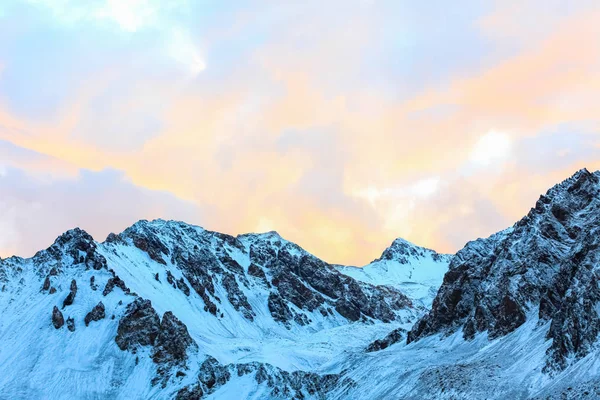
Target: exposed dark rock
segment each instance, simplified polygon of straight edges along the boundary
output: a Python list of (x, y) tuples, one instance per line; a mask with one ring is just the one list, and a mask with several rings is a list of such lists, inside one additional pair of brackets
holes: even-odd
[(338, 313), (344, 317), (351, 321), (357, 321), (360, 319), (361, 313), (358, 307), (354, 306), (353, 304), (349, 302), (344, 299), (341, 299), (336, 302), (335, 308)]
[(49, 294), (53, 294), (57, 292), (55, 291), (57, 291), (55, 287), (51, 287), (49, 291)]
[(241, 312), (241, 313), (247, 320), (253, 321), (255, 314), (246, 297), (240, 288), (233, 274), (229, 273), (225, 273), (225, 274), (222, 278), (222, 283), (227, 293), (227, 297), (229, 301), (237, 311)]
[(65, 255), (72, 257), (73, 265), (84, 264), (86, 269), (91, 268), (100, 269), (106, 266), (106, 259), (101, 255), (96, 252), (97, 245), (89, 234), (79, 228), (75, 228), (66, 232), (57, 238), (51, 247), (45, 250), (37, 253), (34, 257), (34, 263), (39, 264), (52, 260), (58, 261)]
[(183, 278), (181, 278), (176, 281), (177, 288), (183, 292), (186, 296), (189, 296), (190, 294), (190, 289)]
[(68, 319), (67, 317), (66, 324), (69, 331), (73, 332), (76, 330), (74, 318), (70, 317)]
[(177, 287), (176, 285), (175, 278), (170, 271), (167, 271), (167, 282), (175, 288)]
[(51, 284), (49, 276), (46, 276), (42, 287), (42, 291), (50, 290), (49, 289)]
[(63, 309), (67, 306), (69, 306), (73, 304), (75, 297), (77, 293), (77, 285), (76, 280), (72, 279), (70, 286), (70, 291), (69, 293), (63, 302)]
[(195, 291), (203, 300), (205, 304), (205, 310), (216, 316), (218, 311), (217, 307), (210, 296), (215, 296), (215, 291), (214, 284), (211, 277), (210, 270), (217, 273), (222, 273), (223, 269), (219, 265), (214, 255), (205, 249), (200, 249), (196, 252), (186, 257), (180, 252), (174, 253), (174, 261), (182, 271), (185, 277)]
[(186, 352), (189, 347), (195, 344), (188, 332), (187, 327), (169, 311), (164, 314), (160, 327), (160, 330), (156, 338), (153, 359), (155, 363), (180, 363), (186, 360), (187, 356)]
[(105, 296), (112, 292), (115, 286), (116, 287), (120, 288), (125, 294), (129, 294), (131, 293), (129, 288), (125, 285), (124, 281), (119, 278), (118, 276), (114, 276), (108, 280), (106, 285), (103, 291), (103, 296)]
[(62, 312), (57, 308), (59, 307), (54, 306), (52, 314), (52, 322), (55, 328), (56, 329), (60, 329), (64, 324), (64, 318)]
[(192, 387), (185, 387), (179, 390), (175, 398), (177, 400), (202, 400), (204, 393), (202, 389), (199, 385), (196, 385)]
[(387, 348), (392, 345), (400, 342), (404, 340), (406, 336), (407, 331), (402, 328), (398, 328), (390, 332), (385, 338), (376, 340), (370, 344), (366, 349), (366, 352), (374, 352), (382, 350)]
[(98, 321), (105, 318), (105, 307), (103, 303), (99, 302), (85, 317), (84, 321), (86, 326), (89, 326), (90, 321)]
[(107, 243), (119, 244), (123, 244), (125, 243), (121, 236), (111, 232), (112, 233), (109, 233), (105, 241)]
[(143, 251), (147, 253), (151, 259), (161, 264), (166, 265), (166, 263), (161, 254), (168, 255), (170, 254), (168, 248), (157, 238), (153, 236), (145, 236), (133, 235), (133, 244), (138, 248)]
[(201, 365), (198, 377), (199, 382), (207, 389), (210, 390), (216, 387), (222, 386), (230, 379), (231, 375), (228, 368), (219, 363), (215, 358), (209, 356)]
[(159, 282), (160, 282), (159, 275), (159, 273), (156, 273), (155, 276), (155, 280)]
[(257, 265), (252, 263), (248, 268), (248, 274), (258, 279), (258, 281), (266, 287), (268, 288), (271, 286), (267, 278), (265, 273), (262, 268)]
[(149, 300), (145, 300), (137, 297), (133, 302), (128, 305), (125, 313), (119, 322), (117, 333), (115, 340), (121, 350), (132, 350), (138, 346), (153, 346), (160, 331), (160, 319)]
[(91, 289), (95, 291), (96, 289), (97, 291), (97, 285), (95, 283), (95, 276), (91, 276), (90, 281), (90, 285)]
[(285, 324), (289, 326), (289, 322), (293, 319), (293, 315), (285, 302), (281, 297), (272, 292), (268, 296), (268, 308), (274, 320)]
[[(302, 399), (306, 397), (305, 393), (312, 397), (325, 399), (328, 393), (340, 384), (342, 380), (340, 375), (319, 375), (315, 373), (301, 371), (287, 372), (271, 365), (257, 362), (242, 364), (232, 364), (224, 366), (215, 359), (209, 356), (201, 365), (197, 384), (181, 389), (178, 393), (176, 398), (181, 400), (198, 399), (210, 394), (228, 382), (234, 373), (238, 376), (253, 375), (257, 385), (266, 385), (270, 390), (270, 398), (286, 398)], [(353, 385), (351, 380), (345, 379), (344, 385)]]
[(153, 382), (161, 381), (164, 388), (170, 376), (169, 371), (175, 366), (185, 367), (185, 363), (188, 357), (187, 352), (191, 349), (197, 349), (197, 346), (189, 334), (186, 326), (169, 311), (164, 314), (160, 327), (160, 330), (155, 341), (152, 358), (157, 365), (157, 377)]

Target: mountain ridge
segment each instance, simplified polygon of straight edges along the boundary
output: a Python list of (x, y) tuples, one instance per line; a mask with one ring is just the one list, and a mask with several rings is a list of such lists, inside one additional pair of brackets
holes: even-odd
[(321, 399), (402, 398), (577, 398), (600, 395), (600, 180), (600, 173), (582, 170), (546, 191), (526, 216), (504, 231), (470, 242), (452, 258), (396, 238), (380, 257), (362, 269), (328, 264), (276, 233), (227, 235), (177, 221), (139, 221), (118, 234), (110, 233), (104, 242), (97, 242), (86, 232), (76, 227), (60, 235), (51, 246), (30, 258), (12, 257), (0, 260), (0, 365), (8, 366), (0, 377), (0, 393), (11, 398), (175, 398), (183, 400), (206, 398), (317, 398)]

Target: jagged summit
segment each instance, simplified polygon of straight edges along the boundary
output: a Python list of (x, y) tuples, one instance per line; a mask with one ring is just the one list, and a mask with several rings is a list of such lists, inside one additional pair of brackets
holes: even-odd
[(600, 318), (594, 305), (600, 301), (600, 291), (597, 284), (600, 273), (600, 180), (598, 174), (582, 169), (541, 196), (529, 213), (511, 228), (485, 239), (468, 243), (453, 259), (429, 314), (416, 324), (408, 336), (410, 342), (438, 332), (450, 333), (462, 329), (464, 338), (471, 339), (479, 332), (487, 332), (490, 338), (502, 337), (514, 331), (531, 318), (553, 322), (547, 336), (554, 341), (548, 351), (546, 369), (561, 369), (590, 352), (600, 328)]
[(392, 243), (383, 253), (381, 257), (373, 261), (374, 262), (386, 260), (395, 260), (403, 264), (409, 263), (411, 258), (419, 258), (430, 257), (442, 261), (449, 261), (452, 256), (453, 255), (440, 253), (430, 249), (416, 245), (402, 238), (397, 238)]
[(358, 280), (378, 285), (387, 285), (398, 289), (407, 295), (415, 302), (426, 308), (430, 307), (449, 265), (452, 256), (438, 253), (432, 250), (418, 246), (402, 238), (397, 238), (392, 243), (383, 253), (381, 257), (361, 268), (340, 266), (338, 267), (341, 272)]

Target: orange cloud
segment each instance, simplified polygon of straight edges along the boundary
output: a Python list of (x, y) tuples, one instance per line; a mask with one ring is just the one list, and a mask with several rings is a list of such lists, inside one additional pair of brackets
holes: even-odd
[[(127, 114), (136, 110), (136, 102), (151, 95), (165, 97), (165, 107), (157, 117), (163, 122), (159, 134), (133, 149), (101, 148), (84, 136), (72, 136), (87, 112), (93, 112), (92, 100), (120, 76), (116, 65), (93, 79), (74, 93), (53, 121), (37, 122), (21, 119), (0, 107), (0, 138), (83, 169), (98, 171), (108, 167), (123, 171), (135, 185), (154, 190), (163, 190), (210, 210), (198, 222), (208, 228), (235, 234), (268, 226), (330, 262), (361, 264), (376, 258), (397, 235), (443, 251), (456, 251), (466, 240), (502, 229), (523, 215), (544, 190), (593, 158), (584, 158), (557, 169), (547, 165), (543, 171), (522, 167), (512, 148), (491, 166), (472, 165), (472, 149), (483, 135), (495, 130), (507, 134), (517, 149), (524, 138), (535, 138), (542, 130), (565, 123), (577, 123), (598, 140), (600, 92), (600, 14), (588, 11), (564, 18), (548, 17), (553, 29), (543, 30), (532, 40), (518, 36), (520, 52), (483, 70), (465, 70), (439, 85), (422, 88), (417, 94), (395, 97), (369, 86), (338, 84), (336, 74), (344, 75), (360, 64), (362, 51), (371, 44), (377, 24), (354, 17), (321, 40), (299, 22), (280, 38), (253, 53), (245, 68), (234, 69), (225, 81), (202, 80), (188, 86), (157, 80), (123, 104)], [(487, 34), (499, 32), (508, 19), (505, 14), (478, 22)], [(410, 189), (427, 179), (439, 181), (439, 187), (424, 196)], [(293, 52), (295, 39), (309, 35), (314, 45)], [(291, 131), (297, 141), (286, 147), (281, 144)], [(382, 194), (376, 200), (364, 195), (369, 190)], [(510, 25), (507, 30), (518, 33), (526, 27)], [(103, 131), (92, 131), (88, 135), (102, 135)], [(45, 168), (22, 164), (22, 168)]]

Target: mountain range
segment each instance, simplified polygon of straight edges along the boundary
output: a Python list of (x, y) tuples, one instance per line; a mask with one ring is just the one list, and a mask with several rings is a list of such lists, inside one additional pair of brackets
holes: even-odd
[(177, 221), (141, 221), (100, 243), (78, 227), (63, 234), (50, 246), (27, 259), (15, 257), (0, 260), (0, 399), (509, 399), (561, 399), (600, 398), (600, 173), (581, 170), (549, 190), (519, 222), (488, 238), (471, 241), (455, 255), (440, 254), (397, 238), (380, 258), (361, 268), (328, 264), (274, 232), (229, 236)]

